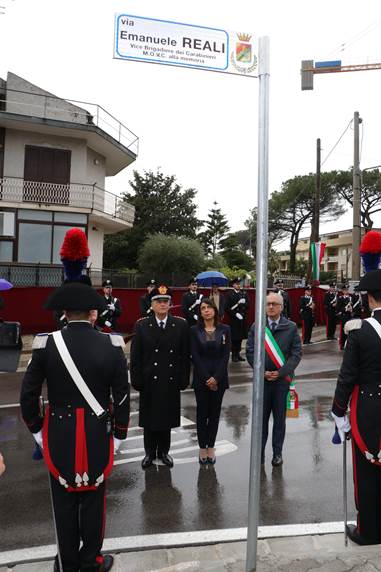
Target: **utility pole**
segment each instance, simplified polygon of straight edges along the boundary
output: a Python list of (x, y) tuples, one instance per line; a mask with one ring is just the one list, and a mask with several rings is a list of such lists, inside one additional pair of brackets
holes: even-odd
[(320, 211), (320, 203), (321, 181), (321, 141), (319, 137), (316, 142), (316, 172), (315, 183), (314, 206), (313, 214), (311, 222), (310, 248), (309, 255), (309, 260), (307, 278), (309, 283), (311, 283), (312, 277), (312, 261), (311, 244), (314, 242), (319, 242), (319, 233)]
[(360, 176), (359, 144), (359, 124), (363, 121), (359, 116), (359, 112), (354, 112), (354, 154), (353, 177), (353, 220), (352, 243), (352, 280), (358, 281), (360, 278), (360, 256), (359, 251), (361, 239), (361, 199)]

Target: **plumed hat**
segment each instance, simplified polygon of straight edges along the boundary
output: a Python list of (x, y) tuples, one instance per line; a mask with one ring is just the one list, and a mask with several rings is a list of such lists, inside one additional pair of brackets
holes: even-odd
[(73, 311), (82, 311), (97, 310), (101, 311), (105, 310), (107, 306), (105, 298), (97, 293), (95, 289), (88, 285), (80, 282), (70, 282), (63, 285), (50, 294), (44, 305), (45, 309), (49, 310), (64, 311), (62, 310)]
[(108, 279), (103, 281), (102, 286), (103, 288), (108, 287), (112, 288), (113, 286), (113, 285), (110, 279)]
[(230, 284), (231, 286), (235, 284), (235, 283), (239, 283), (241, 282), (241, 278), (237, 276), (231, 279)]
[(87, 281), (83, 272), (86, 267), (87, 260), (90, 255), (87, 239), (85, 234), (81, 229), (73, 228), (66, 232), (60, 251), (60, 256), (64, 267), (65, 279), (66, 282), (78, 281), (91, 284), (90, 280), (87, 276)]
[(189, 280), (188, 284), (190, 285), (193, 284), (197, 284), (197, 278), (194, 276), (192, 276)]
[(362, 291), (372, 292), (377, 291), (381, 291), (381, 269), (375, 269), (368, 272), (361, 278), (358, 287), (359, 290)]
[(149, 286), (156, 286), (156, 281), (155, 279), (151, 279), (147, 281), (146, 284), (147, 288)]
[(378, 269), (381, 257), (381, 232), (370, 230), (372, 231), (367, 232), (363, 238), (360, 245), (360, 253), (364, 266), (365, 272)]

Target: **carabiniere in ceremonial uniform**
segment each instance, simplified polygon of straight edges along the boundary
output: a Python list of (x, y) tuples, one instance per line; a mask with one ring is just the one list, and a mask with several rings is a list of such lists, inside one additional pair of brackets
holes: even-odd
[[(23, 419), (39, 444), (41, 428), (44, 460), (49, 470), (60, 555), (64, 571), (108, 571), (112, 565), (112, 557), (108, 556), (106, 560), (101, 554), (105, 517), (105, 482), (113, 467), (114, 447), (126, 438), (129, 419), (130, 404), (127, 365), (122, 347), (124, 343), (120, 336), (102, 333), (94, 329), (89, 320), (73, 320), (61, 331), (63, 340), (71, 357), (90, 391), (104, 411), (108, 412), (111, 392), (114, 400), (113, 431), (108, 413), (98, 418), (76, 385), (59, 352), (57, 343), (51, 334), (38, 334), (33, 343), (33, 353), (22, 383), (20, 402)], [(69, 283), (55, 291), (46, 305), (47, 309), (74, 311), (102, 310), (106, 306), (101, 297), (89, 286), (77, 283)], [(39, 399), (45, 379), (47, 383), (48, 402), (44, 419), (40, 418)], [(60, 569), (56, 558), (55, 570)]]

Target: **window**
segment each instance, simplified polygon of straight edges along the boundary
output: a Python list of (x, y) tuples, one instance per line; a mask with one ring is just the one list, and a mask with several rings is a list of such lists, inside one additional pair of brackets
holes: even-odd
[(53, 213), (49, 211), (37, 210), (32, 210), (20, 209), (18, 212), (18, 219), (29, 220), (48, 221), (52, 221), (53, 219)]
[(9, 241), (0, 241), (0, 262), (12, 262), (13, 258), (13, 242)]
[(87, 216), (86, 214), (66, 212), (55, 212), (54, 214), (54, 218), (55, 222), (62, 222), (80, 224), (87, 224)]
[(15, 214), (12, 212), (0, 212), (0, 236), (12, 236), (12, 238), (15, 234)]
[(45, 224), (25, 223), (19, 223), (18, 244), (18, 262), (51, 263), (52, 226)]

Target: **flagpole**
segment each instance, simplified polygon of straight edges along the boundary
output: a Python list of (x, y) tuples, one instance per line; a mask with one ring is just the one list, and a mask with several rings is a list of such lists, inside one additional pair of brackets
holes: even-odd
[(259, 75), (258, 157), (258, 212), (257, 235), (256, 276), (255, 335), (253, 377), (252, 413), (250, 460), (248, 513), (248, 523), (246, 565), (246, 572), (252, 572), (256, 570), (259, 509), (260, 478), (263, 405), (265, 342), (265, 304), (267, 284), (268, 236), (268, 163), (269, 127), (269, 37), (261, 37), (259, 41)]

